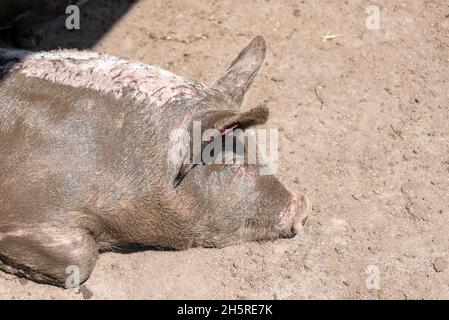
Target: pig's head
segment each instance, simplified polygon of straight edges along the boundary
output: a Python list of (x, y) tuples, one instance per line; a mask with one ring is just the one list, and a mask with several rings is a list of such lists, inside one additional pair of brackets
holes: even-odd
[[(305, 220), (308, 202), (306, 197), (297, 198), (288, 191), (274, 175), (261, 175), (261, 163), (248, 163), (247, 148), (244, 148), (244, 163), (218, 164), (198, 160), (199, 154), (204, 155), (204, 150), (211, 143), (203, 142), (198, 149), (191, 147), (189, 153), (191, 162), (176, 167), (173, 184), (176, 205), (176, 209), (189, 226), (188, 238), (192, 241), (191, 245), (214, 246), (222, 246), (246, 241), (263, 240), (270, 240), (282, 237), (292, 237), (297, 233)], [(244, 95), (263, 62), (266, 49), (264, 39), (259, 35), (240, 53), (227, 70), (214, 84), (211, 91), (212, 98), (203, 100), (209, 105), (194, 118), (201, 123), (201, 134), (210, 129), (215, 129), (217, 133), (214, 139), (222, 139), (221, 146), (225, 145), (224, 139), (238, 130), (243, 131), (256, 125), (265, 123), (268, 117), (268, 109), (263, 105), (245, 112), (239, 111)], [(193, 123), (190, 128), (191, 136), (195, 140)], [(236, 152), (235, 146), (230, 152)], [(221, 149), (226, 153), (230, 151)]]

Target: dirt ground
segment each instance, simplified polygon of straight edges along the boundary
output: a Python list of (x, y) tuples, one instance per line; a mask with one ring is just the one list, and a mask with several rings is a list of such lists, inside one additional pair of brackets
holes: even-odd
[[(0, 298), (137, 299), (220, 299), (311, 299), (420, 299), (449, 298), (449, 5), (446, 0), (428, 1), (293, 0), (221, 1), (193, 1), (140, 0), (91, 49), (162, 67), (180, 75), (209, 84), (224, 70), (240, 50), (256, 35), (264, 35), (268, 45), (266, 62), (245, 99), (244, 109), (266, 102), (271, 112), (268, 126), (279, 129), (279, 179), (295, 194), (307, 194), (313, 205), (304, 233), (294, 238), (267, 243), (251, 243), (220, 249), (193, 249), (181, 252), (145, 251), (130, 254), (114, 253), (101, 254), (91, 278), (79, 289), (67, 290), (36, 284), (0, 272)], [(371, 30), (366, 27), (366, 7), (371, 4), (380, 6), (380, 30)], [(94, 19), (88, 13), (82, 19)]]

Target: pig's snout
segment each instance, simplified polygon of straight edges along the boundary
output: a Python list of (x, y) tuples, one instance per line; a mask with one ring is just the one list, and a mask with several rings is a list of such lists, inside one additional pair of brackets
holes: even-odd
[(281, 212), (280, 217), (280, 228), (282, 232), (288, 235), (294, 236), (300, 232), (307, 218), (310, 206), (308, 198), (304, 195), (298, 199), (292, 195), (289, 205)]

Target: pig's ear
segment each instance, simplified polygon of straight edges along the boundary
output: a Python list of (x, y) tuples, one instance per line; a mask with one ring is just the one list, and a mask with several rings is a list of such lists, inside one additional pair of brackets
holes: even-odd
[(268, 119), (269, 111), (266, 106), (259, 106), (248, 111), (237, 113), (224, 117), (220, 119), (214, 123), (213, 127), (218, 130), (222, 133), (226, 132), (227, 130), (231, 130), (239, 128), (241, 129), (245, 129), (249, 127), (265, 123)]
[(239, 106), (241, 105), (244, 95), (261, 66), (264, 60), (266, 51), (266, 46), (264, 38), (261, 36), (257, 36), (246, 46), (232, 63), (224, 74), (214, 83), (213, 87), (226, 94)]

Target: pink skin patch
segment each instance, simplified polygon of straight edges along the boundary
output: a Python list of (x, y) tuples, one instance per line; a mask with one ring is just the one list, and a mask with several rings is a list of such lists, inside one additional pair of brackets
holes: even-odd
[(226, 129), (220, 130), (220, 135), (222, 136), (227, 135), (232, 133), (234, 129), (238, 127), (238, 125), (235, 125), (231, 127)]
[(244, 166), (238, 166), (235, 171), (234, 176), (233, 174), (233, 179), (239, 179), (243, 176), (245, 176), (245, 178), (248, 178), (250, 182), (254, 182), (256, 178), (256, 173), (252, 170), (248, 170), (248, 168)]
[(284, 211), (282, 211), (279, 217), (280, 221), (279, 225), (281, 229), (285, 230), (289, 230), (292, 228), (295, 218), (296, 215), (299, 211), (299, 206), (296, 199), (293, 196), (289, 205)]
[(118, 118), (120, 119), (116, 119), (115, 122), (115, 128), (118, 129), (122, 129), (124, 124), (124, 118)]
[(84, 111), (88, 113), (92, 111), (94, 107), (94, 102), (90, 100), (88, 102), (87, 100), (84, 106)]

